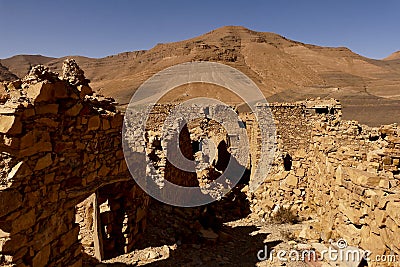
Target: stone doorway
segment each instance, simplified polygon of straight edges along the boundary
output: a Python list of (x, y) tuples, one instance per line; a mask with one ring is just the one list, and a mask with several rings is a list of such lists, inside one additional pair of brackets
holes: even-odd
[(146, 225), (146, 208), (149, 200), (143, 201), (143, 192), (136, 186), (133, 181), (118, 182), (100, 187), (95, 193), (76, 206), (76, 222), (80, 225), (79, 238), (86, 254), (100, 261), (108, 259), (130, 252)]

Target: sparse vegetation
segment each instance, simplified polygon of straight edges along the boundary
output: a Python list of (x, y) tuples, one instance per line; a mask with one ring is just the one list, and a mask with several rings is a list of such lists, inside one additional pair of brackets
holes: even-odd
[(291, 210), (291, 206), (289, 207), (287, 207), (281, 206), (274, 215), (271, 219), (271, 220), (273, 223), (282, 224), (286, 223), (290, 224), (294, 224), (300, 221), (297, 215)]

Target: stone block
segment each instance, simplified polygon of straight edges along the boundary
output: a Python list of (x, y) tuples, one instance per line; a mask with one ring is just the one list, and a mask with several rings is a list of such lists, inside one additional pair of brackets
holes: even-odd
[(373, 219), (374, 217), (374, 223), (375, 221), (378, 227), (382, 227), (384, 224), (387, 218), (387, 215), (385, 211), (384, 210), (376, 209), (375, 209), (371, 215)]
[(296, 188), (296, 189), (293, 190), (294, 194), (297, 196), (301, 196), (302, 191), (301, 190)]
[(87, 95), (92, 95), (93, 93), (93, 91), (89, 86), (85, 85), (80, 85), (76, 88), (79, 90), (80, 94), (80, 98), (84, 98)]
[(21, 157), (33, 156), (32, 155), (42, 152), (51, 152), (52, 150), (52, 146), (51, 142), (41, 141), (34, 144), (34, 145), (21, 150), (19, 154), (20, 154)]
[(394, 220), (397, 225), (400, 226), (400, 202), (396, 202), (392, 201), (388, 203), (387, 202), (386, 211), (387, 215)]
[(12, 222), (12, 234), (18, 233), (27, 229), (31, 227), (33, 227), (36, 222), (36, 216), (35, 211), (34, 209), (30, 209), (29, 211), (24, 213)]
[(0, 115), (0, 133), (7, 134), (20, 134), (22, 131), (22, 124), (19, 118), (13, 115)]
[(49, 173), (45, 174), (44, 181), (45, 184), (49, 184), (53, 182), (55, 177), (55, 173), (53, 172), (54, 173)]
[(305, 170), (302, 168), (300, 168), (296, 170), (296, 176), (300, 177), (304, 177), (305, 175)]
[(380, 177), (375, 174), (355, 169), (355, 168), (346, 167), (345, 169), (345, 173), (354, 184), (366, 186), (378, 187), (381, 180), (381, 177)]
[(123, 119), (123, 115), (121, 114), (116, 114), (113, 118), (112, 116), (111, 123), (111, 128), (115, 129), (116, 128), (122, 129)]
[(291, 174), (289, 174), (285, 180), (285, 185), (291, 188), (296, 188), (298, 185), (298, 178), (295, 176)]
[(394, 253), (399, 254), (400, 254), (400, 245), (398, 241), (400, 238), (400, 231), (394, 232), (388, 228), (381, 228), (379, 231), (379, 235), (380, 235), (385, 245), (391, 249)]
[(37, 115), (44, 114), (57, 114), (58, 112), (59, 105), (57, 104), (45, 104), (47, 105), (42, 105), (35, 107), (35, 110)]
[(98, 130), (99, 129), (101, 124), (100, 117), (98, 116), (94, 116), (90, 118), (88, 122), (88, 131), (94, 130)]
[(104, 165), (103, 165), (98, 172), (98, 176), (101, 177), (106, 177), (109, 173), (111, 170), (111, 169)]
[(345, 239), (349, 244), (353, 245), (358, 246), (361, 240), (361, 229), (358, 229), (355, 225), (351, 224), (346, 224), (342, 221), (341, 223), (336, 226), (336, 231), (339, 236), (340, 237)]
[(28, 118), (29, 118), (35, 115), (35, 109), (33, 108), (27, 108), (29, 109), (25, 109), (23, 112), (23, 119)]
[(363, 213), (358, 209), (344, 204), (346, 203), (340, 202), (339, 203), (338, 210), (343, 214), (354, 224), (358, 224), (360, 223), (360, 219), (363, 215)]
[(107, 130), (110, 129), (111, 125), (110, 127), (110, 123), (108, 119), (104, 118), (102, 120), (102, 128), (103, 130)]
[(37, 125), (39, 126), (43, 125), (51, 128), (55, 128), (59, 126), (59, 123), (49, 118), (40, 118), (35, 120), (35, 123), (39, 124)]
[(390, 183), (389, 178), (388, 180), (385, 176), (385, 178), (382, 178), (379, 182), (379, 186), (380, 188), (389, 189), (390, 187)]
[(69, 90), (65, 82), (61, 81), (56, 81), (58, 82), (55, 82), (53, 86), (54, 86), (54, 97), (57, 99), (64, 99), (69, 98)]
[(396, 194), (392, 194), (390, 195), (383, 195), (380, 199), (377, 207), (380, 209), (386, 209), (386, 207), (387, 203), (392, 202), (397, 202), (399, 200), (399, 196)]
[(304, 225), (300, 233), (299, 234), (299, 238), (316, 241), (320, 239), (320, 233), (315, 230), (313, 226), (309, 225)]
[(4, 84), (0, 83), (0, 103), (5, 103), (10, 97), (6, 89), (6, 86)]
[(34, 257), (32, 263), (32, 267), (40, 267), (45, 266), (48, 264), (50, 255), (50, 245), (47, 245), (38, 252)]
[(45, 141), (50, 141), (50, 137), (48, 133), (49, 132), (38, 131), (34, 130), (29, 132), (21, 138), (20, 147), (22, 150), (33, 146), (36, 142)]
[(266, 181), (271, 181), (271, 180), (275, 181), (279, 181), (284, 179), (288, 176), (289, 172), (285, 171), (280, 171), (279, 173), (272, 175), (270, 175), (268, 176)]
[(55, 100), (55, 89), (54, 84), (53, 84), (46, 82), (37, 82), (39, 83), (31, 84), (26, 90), (26, 91), (28, 98), (33, 99), (35, 103), (36, 102), (53, 101)]
[(79, 226), (75, 226), (75, 227), (71, 229), (57, 240), (59, 240), (59, 248), (61, 253), (65, 251), (65, 250), (69, 248), (76, 243), (78, 243)]
[(33, 146), (33, 145), (36, 141), (36, 139), (35, 132), (29, 132), (21, 138), (20, 147), (20, 149), (24, 149)]
[(50, 152), (43, 157), (38, 160), (34, 169), (36, 171), (38, 171), (46, 168), (52, 165), (53, 161)]
[(68, 116), (72, 116), (73, 117), (77, 116), (80, 112), (82, 110), (83, 106), (81, 103), (78, 103), (76, 104), (68, 110), (67, 110), (65, 114)]
[(2, 217), (19, 208), (22, 204), (22, 196), (18, 191), (14, 190), (2, 190), (4, 191), (0, 191), (0, 217)]

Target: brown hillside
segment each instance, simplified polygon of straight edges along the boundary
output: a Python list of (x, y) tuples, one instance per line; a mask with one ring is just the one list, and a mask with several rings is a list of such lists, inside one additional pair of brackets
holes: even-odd
[(393, 53), (384, 59), (385, 60), (400, 60), (400, 51), (397, 51)]
[(26, 75), (28, 73), (32, 66), (35, 66), (41, 64), (46, 64), (50, 61), (54, 59), (55, 58), (39, 55), (17, 55), (10, 58), (0, 60), (0, 63), (7, 68), (18, 77), (22, 77)]
[[(100, 59), (95, 59), (80, 57), (74, 57), (84, 70), (96, 90), (105, 95), (114, 97), (119, 103), (124, 104), (128, 103), (131, 96), (140, 84), (157, 72), (167, 67), (181, 63), (196, 60), (216, 61), (235, 67), (250, 77), (270, 100), (277, 101), (285, 101), (319, 96), (324, 97), (336, 97), (343, 102), (345, 118), (354, 118), (363, 123), (376, 124), (396, 122), (400, 116), (400, 63), (396, 60), (374, 60), (359, 55), (344, 47), (337, 48), (316, 46), (290, 40), (274, 33), (252, 31), (243, 27), (227, 26), (215, 30), (198, 37), (174, 43), (160, 44), (147, 51), (128, 52)], [(59, 72), (63, 59), (55, 59), (45, 63), (55, 70)]]

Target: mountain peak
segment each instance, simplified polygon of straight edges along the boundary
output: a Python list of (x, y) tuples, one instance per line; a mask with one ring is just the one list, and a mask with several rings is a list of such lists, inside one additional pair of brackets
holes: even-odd
[(223, 26), (207, 33), (205, 35), (209, 34), (226, 35), (239, 35), (243, 34), (254, 35), (266, 35), (266, 34), (283, 37), (275, 33), (269, 32), (260, 32), (251, 30), (243, 26), (229, 25), (225, 26)]
[(238, 30), (245, 30), (249, 31), (249, 29), (243, 26), (237, 25), (225, 25), (227, 26), (223, 26), (216, 29), (213, 31), (221, 31)]
[(393, 53), (387, 57), (382, 60), (395, 60), (400, 59), (400, 50), (398, 51), (397, 51)]

